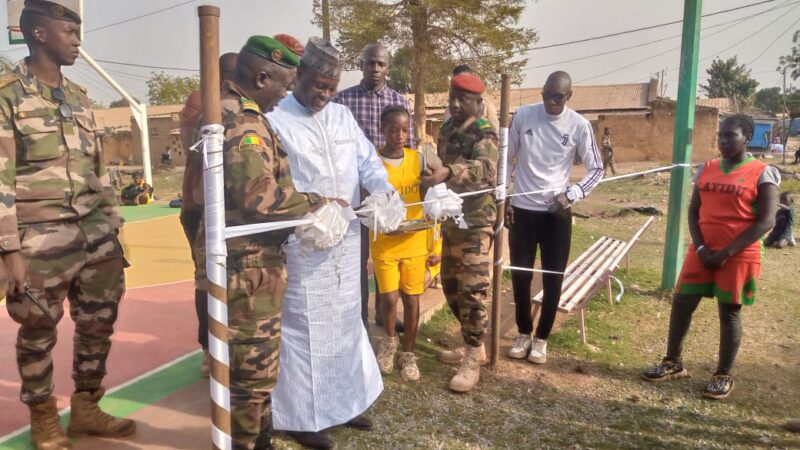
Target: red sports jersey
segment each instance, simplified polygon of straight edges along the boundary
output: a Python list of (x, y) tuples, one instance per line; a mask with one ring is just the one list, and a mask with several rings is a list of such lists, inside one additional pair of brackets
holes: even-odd
[[(696, 184), (700, 197), (699, 225), (705, 246), (714, 252), (723, 249), (756, 220), (757, 206), (758, 181), (766, 166), (763, 162), (750, 157), (728, 170), (723, 168), (721, 159), (706, 162)], [(761, 257), (761, 241), (757, 240), (737, 254), (732, 256), (731, 260), (759, 262)]]

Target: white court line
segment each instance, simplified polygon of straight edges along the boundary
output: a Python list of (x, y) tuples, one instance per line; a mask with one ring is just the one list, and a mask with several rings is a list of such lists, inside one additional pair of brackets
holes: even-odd
[[(106, 391), (106, 395), (112, 394), (169, 367), (173, 366), (203, 351), (199, 349), (183, 355), (158, 367), (136, 377), (110, 389)], [(4, 443), (24, 433), (30, 429), (29, 424), (4, 436), (0, 437), (0, 444)], [(59, 416), (63, 416), (70, 411), (70, 406), (62, 409), (58, 411)]]

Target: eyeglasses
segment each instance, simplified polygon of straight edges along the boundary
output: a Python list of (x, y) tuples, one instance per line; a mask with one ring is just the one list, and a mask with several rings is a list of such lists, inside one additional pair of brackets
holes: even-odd
[(73, 111), (70, 105), (66, 101), (66, 96), (62, 88), (56, 88), (52, 90), (52, 95), (53, 99), (60, 103), (59, 111), (64, 118), (73, 118)]

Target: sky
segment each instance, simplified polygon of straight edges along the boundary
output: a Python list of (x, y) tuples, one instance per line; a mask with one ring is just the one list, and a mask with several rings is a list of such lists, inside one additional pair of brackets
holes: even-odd
[[(133, 64), (191, 70), (164, 70), (175, 75), (198, 74), (199, 56), (197, 6), (210, 3), (221, 7), (221, 51), (237, 51), (250, 35), (288, 33), (305, 41), (309, 36), (322, 34), (311, 22), (311, 0), (84, 0), (85, 49), (94, 59), (119, 62), (126, 64), (99, 63), (133, 96), (147, 101), (146, 81), (155, 69), (138, 67)], [(677, 92), (681, 26), (677, 24), (547, 49), (535, 49), (523, 55), (528, 60), (523, 87), (540, 87), (549, 73), (555, 70), (567, 70), (576, 84), (587, 85), (643, 82), (665, 69), (665, 93), (674, 98)], [(760, 83), (759, 88), (781, 86), (782, 77), (776, 71), (779, 56), (790, 53), (792, 33), (800, 28), (800, 0), (774, 0), (753, 7), (703, 18), (698, 81), (705, 82), (705, 71), (715, 57), (728, 58), (735, 55), (752, 70), (751, 75)], [(539, 38), (535, 48), (682, 20), (683, 2), (676, 0), (530, 0), (519, 24), (537, 30)], [(67, 76), (88, 88), (92, 98), (107, 104), (120, 96), (82, 60), (66, 70)], [(705, 14), (757, 3), (764, 0), (707, 0), (702, 3)], [(25, 46), (10, 46), (4, 38), (0, 44), (0, 53), (15, 61), (27, 55)], [(340, 89), (356, 84), (361, 73), (351, 72), (343, 76)], [(130, 19), (173, 6), (177, 7), (139, 19)], [(601, 53), (610, 54), (586, 58)]]

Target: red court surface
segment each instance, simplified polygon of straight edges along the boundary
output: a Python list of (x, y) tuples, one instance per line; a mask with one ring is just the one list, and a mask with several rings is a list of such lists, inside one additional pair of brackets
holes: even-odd
[[(107, 366), (108, 374), (104, 382), (105, 387), (112, 388), (161, 366), (199, 348), (196, 341), (197, 323), (194, 305), (194, 286), (192, 280), (152, 287), (129, 288), (121, 304), (116, 330), (112, 338), (113, 343)], [(0, 342), (4, 343), (0, 348), (0, 437), (28, 425), (28, 409), (18, 400), (20, 379), (16, 368), (14, 347), (17, 325), (9, 317), (3, 304), (0, 308)], [(55, 393), (60, 409), (69, 406), (69, 397), (73, 390), (73, 383), (71, 378), (73, 323), (67, 313), (59, 325), (58, 342), (53, 352), (55, 370), (54, 377)]]

